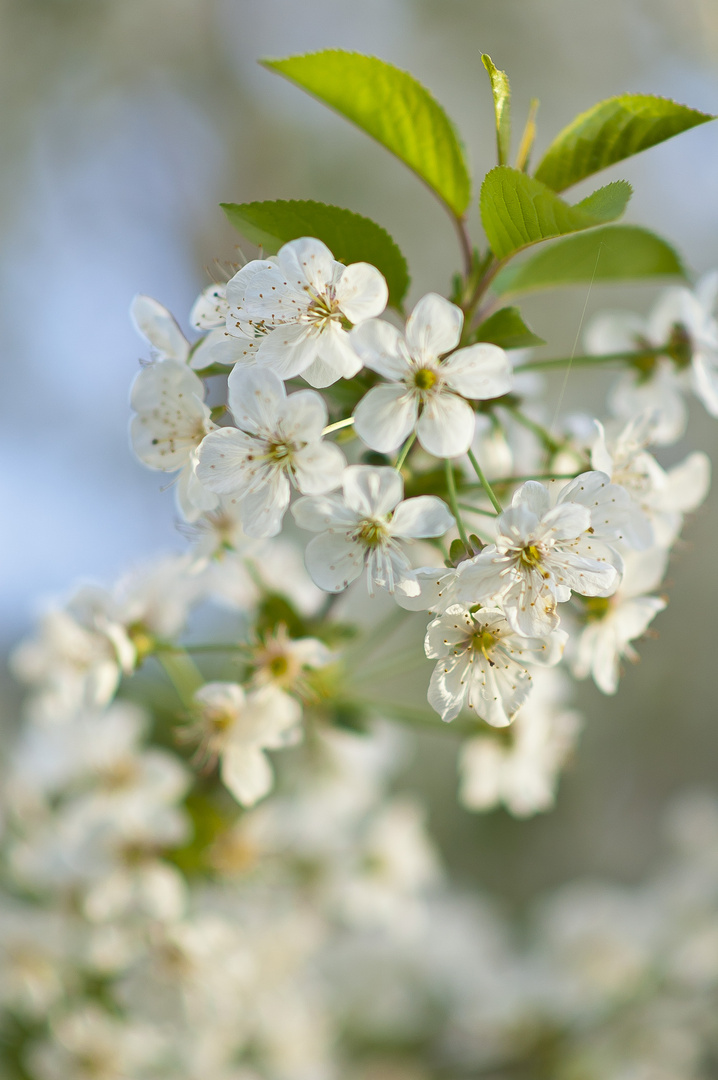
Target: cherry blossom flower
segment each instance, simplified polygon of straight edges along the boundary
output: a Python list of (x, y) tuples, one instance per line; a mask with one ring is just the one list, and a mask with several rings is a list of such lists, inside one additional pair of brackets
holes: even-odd
[(463, 322), (462, 310), (437, 294), (430, 293), (420, 300), (407, 321), (405, 335), (390, 324), (378, 319), (368, 320), (351, 332), (351, 343), (366, 367), (376, 371), (391, 382), (370, 389), (354, 411), (356, 432), (370, 448), (380, 452), (393, 452), (415, 428), (419, 442), (430, 453), (440, 458), (454, 457), (467, 453), (474, 436), (475, 420), (474, 411), (466, 399), (483, 400), (501, 396), (511, 390), (512, 380), (511, 366), (504, 350), (492, 344), (482, 343), (458, 349)]
[(299, 526), (320, 534), (308, 543), (306, 553), (306, 567), (317, 585), (329, 592), (339, 592), (359, 576), (366, 566), (370, 595), (374, 586), (409, 595), (418, 595), (420, 590), (408, 559), (397, 541), (442, 536), (455, 522), (445, 504), (435, 496), (423, 496), (402, 501), (403, 482), (399, 473), (391, 468), (353, 465), (344, 470), (343, 496), (310, 497), (299, 499), (292, 509)]
[(341, 377), (350, 378), (360, 370), (361, 362), (350, 342), (346, 324), (357, 324), (383, 313), (388, 297), (386, 282), (378, 270), (366, 263), (356, 263), (346, 266), (336, 261), (327, 247), (319, 240), (306, 237), (284, 244), (274, 260), (249, 263), (242, 272), (243, 297), (231, 304), (227, 325), (230, 334), (233, 326), (243, 334), (252, 333), (262, 336), (257, 353), (257, 363), (270, 368), (284, 379), (302, 375), (313, 387), (329, 386)]
[[(225, 286), (212, 286), (201, 294), (191, 311), (190, 320), (199, 330), (211, 330), (193, 344), (188, 341), (174, 317), (164, 306), (151, 297), (141, 294), (137, 295), (132, 302), (130, 314), (136, 329), (150, 345), (154, 360), (174, 360), (195, 370), (200, 370), (215, 362), (233, 364), (251, 354), (255, 347), (251, 340), (241, 341), (228, 338), (218, 313), (227, 302), (222, 300)], [(212, 318), (213, 297), (216, 311)]]
[(650, 547), (655, 544), (664, 547), (672, 545), (682, 528), (684, 513), (694, 510), (704, 501), (710, 484), (710, 461), (706, 454), (695, 451), (670, 470), (664, 470), (645, 447), (654, 439), (655, 417), (650, 413), (643, 413), (629, 421), (623, 429), (610, 436), (596, 420), (598, 436), (591, 452), (591, 462), (594, 468), (603, 472), (629, 492), (640, 511), (640, 515), (632, 517), (634, 546)]
[(542, 668), (533, 673), (533, 684), (530, 698), (519, 708), (510, 727), (498, 735), (488, 732), (466, 741), (461, 750), (459, 762), (461, 781), (459, 797), (462, 804), (470, 810), (485, 811), (502, 802), (512, 815), (523, 818), (551, 808), (554, 804), (559, 773), (574, 749), (582, 721), (581, 714), (565, 705), (567, 679), (555, 668)]
[(587, 598), (581, 612), (582, 628), (571, 638), (570, 665), (575, 677), (581, 679), (591, 675), (599, 688), (606, 694), (615, 694), (618, 688), (621, 661), (624, 657), (635, 662), (640, 658), (630, 643), (644, 634), (655, 616), (666, 607), (667, 601), (665, 597), (649, 594), (658, 587), (664, 576), (669, 552), (661, 547), (647, 552), (627, 552), (624, 558), (624, 576), (620, 586), (612, 596)]
[(428, 658), (438, 659), (429, 687), (428, 700), (444, 721), (452, 721), (466, 706), (494, 727), (507, 726), (530, 692), (532, 678), (525, 664), (537, 663), (549, 666), (556, 664), (560, 659), (567, 636), (563, 631), (557, 630), (545, 638), (521, 636), (512, 629), (502, 611), (485, 607), (473, 613), (457, 604), (428, 625), (424, 649)]
[(287, 396), (283, 383), (273, 371), (235, 368), (229, 377), (229, 406), (239, 428), (218, 428), (205, 438), (200, 447), (197, 475), (207, 489), (218, 494), (234, 496), (239, 503), (239, 514), (245, 533), (251, 537), (271, 537), (279, 532), (290, 498), (290, 480), (302, 493), (315, 494), (326, 492), (339, 484), (345, 463), (344, 455), (333, 443), (322, 442), (322, 431), (327, 421), (327, 410), (322, 398), (313, 391), (305, 390)]
[(606, 596), (614, 592), (620, 581), (621, 556), (605, 540), (621, 536), (620, 528), (630, 496), (603, 473), (590, 471), (578, 477), (560, 492), (556, 505), (551, 507), (549, 491), (544, 485), (533, 481), (525, 482), (514, 494), (511, 508), (496, 518), (496, 543), (487, 546), (479, 555), (461, 564), (458, 594), (462, 604), (500, 603), (510, 624), (516, 632), (529, 636), (543, 636), (556, 629), (559, 623), (556, 603), (568, 600), (572, 591), (591, 596)]
[(139, 459), (148, 467), (166, 472), (179, 471), (176, 492), (177, 506), (187, 521), (195, 521), (204, 510), (212, 509), (219, 503), (216, 495), (202, 487), (196, 476), (197, 450), (205, 435), (215, 427), (210, 417), (210, 410), (204, 402), (204, 385), (197, 375), (177, 360), (168, 359), (154, 362), (140, 371), (132, 385), (131, 404), (137, 415), (132, 419), (130, 431), (133, 450)]
[(236, 683), (215, 682), (205, 684), (194, 696), (198, 716), (189, 732), (200, 736), (200, 751), (210, 759), (219, 758), (221, 779), (240, 804), (251, 806), (270, 791), (273, 781), (272, 769), (264, 751), (283, 747), (297, 742), (301, 737), (300, 721), (303, 713), (299, 702), (270, 683), (247, 693)]
[(687, 414), (683, 393), (691, 388), (712, 416), (718, 416), (718, 323), (714, 314), (718, 289), (718, 272), (713, 272), (701, 278), (694, 290), (679, 286), (665, 291), (646, 319), (628, 312), (606, 313), (593, 321), (586, 335), (587, 350), (594, 354), (664, 349), (662, 354), (637, 363), (635, 369), (622, 375), (611, 392), (609, 403), (613, 415), (627, 420), (647, 410), (656, 414), (654, 441), (663, 445), (675, 442), (685, 430)]

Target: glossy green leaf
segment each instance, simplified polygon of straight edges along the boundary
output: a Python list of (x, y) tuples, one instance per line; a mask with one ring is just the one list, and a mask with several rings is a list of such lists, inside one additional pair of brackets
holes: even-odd
[(469, 203), (471, 194), (470, 178), (462, 148), (454, 127), (443, 109), (423, 86), (409, 74), (379, 59), (352, 52), (330, 49), (321, 52), (262, 62), (264, 66), (286, 77), (357, 125), (394, 154), (422, 178), (456, 216), (461, 216)]
[(346, 209), (309, 200), (277, 200), (239, 204), (221, 204), (231, 223), (250, 241), (262, 246), (267, 254), (273, 254), (286, 242), (305, 236), (317, 237), (328, 246), (337, 260), (345, 263), (368, 262), (378, 268), (385, 277), (389, 290), (389, 301), (392, 306), (399, 308), (408, 288), (409, 278), (406, 260), (391, 236), (380, 226), (371, 220)]
[(513, 306), (500, 309), (483, 322), (472, 335), (472, 340), (478, 342), (489, 342), (506, 349), (523, 348), (542, 345), (546, 342), (530, 330), (523, 320), (518, 308)]
[(502, 295), (527, 292), (542, 289), (595, 282), (602, 283), (672, 276), (685, 278), (686, 274), (679, 256), (668, 243), (649, 231), (635, 226), (616, 225), (600, 228), (584, 234), (568, 237), (551, 244), (520, 264), (507, 267), (498, 274), (493, 284), (494, 290)]
[(616, 219), (621, 215), (632, 193), (631, 185), (624, 181), (617, 181), (600, 189), (575, 205), (568, 204), (542, 183), (515, 169), (501, 165), (488, 173), (482, 185), (480, 203), (482, 222), (492, 250), (498, 258), (503, 259), (528, 246), (558, 236), (591, 228)]
[(536, 169), (535, 176), (553, 190), (561, 191), (586, 177), (686, 130), (713, 119), (712, 115), (695, 110), (666, 99), (649, 95), (625, 94), (599, 103), (579, 116), (555, 138)]
[(489, 75), (492, 89), (496, 124), (498, 165), (508, 164), (510, 157), (511, 120), (510, 111), (510, 85), (506, 73), (496, 68), (488, 54), (482, 54), (482, 62)]

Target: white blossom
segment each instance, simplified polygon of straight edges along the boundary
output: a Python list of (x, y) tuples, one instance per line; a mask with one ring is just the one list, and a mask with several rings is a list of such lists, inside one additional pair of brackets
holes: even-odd
[(458, 591), (460, 601), (468, 605), (499, 602), (510, 624), (518, 633), (530, 636), (543, 636), (556, 629), (559, 623), (556, 603), (568, 600), (572, 591), (591, 596), (607, 596), (616, 590), (620, 580), (620, 555), (605, 541), (621, 536), (620, 526), (631, 497), (599, 471), (582, 474), (562, 489), (555, 506), (551, 507), (549, 491), (542, 483), (527, 481), (515, 492), (511, 507), (497, 518), (495, 543), (489, 545), (475, 557), (461, 564)]
[(290, 498), (290, 480), (302, 493), (323, 494), (339, 484), (345, 463), (344, 455), (334, 444), (322, 441), (322, 432), (327, 420), (326, 405), (317, 393), (306, 390), (287, 396), (283, 382), (270, 370), (235, 368), (229, 379), (229, 405), (238, 427), (217, 429), (205, 438), (200, 447), (197, 475), (207, 490), (237, 498), (239, 514), (245, 534), (252, 537), (270, 537), (279, 533)]
[(641, 513), (632, 520), (632, 538), (640, 542), (634, 546), (649, 547), (653, 545), (668, 547), (674, 542), (682, 527), (684, 513), (695, 510), (705, 499), (710, 483), (710, 460), (703, 452), (694, 452), (669, 470), (665, 470), (645, 448), (655, 437), (655, 417), (648, 412), (631, 419), (624, 428), (611, 436), (596, 422), (599, 432), (591, 453), (591, 462), (594, 468), (603, 472), (629, 492)]
[(673, 444), (682, 434), (686, 426), (687, 413), (683, 393), (692, 388), (712, 416), (718, 416), (718, 325), (714, 313), (718, 283), (718, 271), (703, 277), (693, 290), (683, 287), (671, 288), (664, 293), (646, 319), (627, 312), (608, 313), (595, 319), (587, 333), (587, 348), (590, 353), (634, 352), (662, 349), (655, 359), (650, 357), (622, 376), (612, 390), (609, 402), (613, 415), (627, 420), (644, 411), (656, 413), (655, 441), (660, 444)]
[(356, 263), (346, 266), (336, 261), (327, 247), (319, 240), (306, 237), (284, 244), (273, 261), (250, 263), (242, 272), (242, 297), (231, 305), (227, 326), (231, 334), (233, 328), (242, 333), (253, 332), (262, 337), (256, 355), (257, 363), (270, 368), (284, 379), (302, 375), (313, 387), (329, 386), (341, 377), (351, 378), (361, 369), (361, 362), (351, 345), (345, 324), (357, 324), (381, 314), (386, 306), (388, 294), (386, 282), (378, 270), (366, 263)]
[(177, 481), (177, 503), (182, 514), (189, 521), (196, 520), (203, 511), (215, 508), (218, 500), (215, 494), (203, 488), (196, 476), (197, 450), (205, 435), (216, 427), (210, 417), (210, 411), (204, 402), (204, 384), (194, 373), (176, 360), (168, 359), (155, 362), (141, 370), (134, 381), (131, 394), (131, 405), (137, 415), (132, 419), (130, 431), (133, 449), (138, 458), (148, 467), (167, 472), (180, 471)]
[(565, 706), (566, 682), (557, 669), (542, 669), (534, 672), (531, 695), (515, 715), (511, 727), (501, 732), (500, 737), (488, 732), (466, 741), (461, 749), (459, 767), (461, 779), (460, 800), (468, 809), (478, 811), (488, 810), (502, 802), (515, 817), (526, 817), (551, 808), (554, 804), (559, 773), (574, 749), (581, 725), (581, 714)]
[(302, 712), (299, 702), (270, 683), (247, 693), (236, 683), (210, 682), (195, 693), (197, 713), (194, 729), (201, 741), (201, 750), (211, 758), (219, 758), (221, 780), (238, 801), (246, 806), (251, 806), (270, 791), (273, 780), (272, 769), (265, 753), (265, 749), (276, 749), (292, 744), (301, 738), (300, 724)]
[(665, 597), (649, 594), (658, 587), (664, 575), (669, 552), (664, 549), (656, 548), (646, 552), (627, 552), (624, 558), (624, 575), (620, 586), (612, 596), (587, 598), (582, 606), (581, 619), (582, 626), (571, 638), (571, 669), (576, 678), (581, 679), (591, 675), (599, 688), (606, 694), (613, 694), (617, 691), (622, 658), (636, 662), (640, 658), (630, 643), (644, 634), (655, 616), (666, 607), (667, 601)]
[(130, 314), (135, 327), (150, 345), (153, 359), (157, 361), (173, 360), (199, 371), (215, 362), (231, 364), (244, 357), (246, 351), (254, 348), (250, 342), (243, 346), (241, 342), (228, 340), (218, 313), (227, 306), (223, 298), (225, 287), (221, 285), (213, 285), (203, 292), (196, 302), (190, 315), (190, 322), (200, 330), (211, 330), (193, 344), (188, 341), (175, 319), (165, 307), (151, 297), (141, 294), (136, 296), (132, 302)]
[(494, 727), (507, 726), (530, 692), (532, 677), (526, 665), (535, 663), (547, 666), (555, 665), (560, 659), (567, 636), (563, 631), (555, 631), (546, 638), (528, 637), (515, 633), (501, 610), (484, 608), (473, 613), (456, 604), (428, 625), (424, 649), (428, 658), (438, 659), (429, 687), (428, 700), (444, 721), (454, 720), (466, 706)]
[(466, 453), (474, 438), (475, 414), (468, 400), (483, 400), (502, 396), (510, 390), (513, 381), (511, 366), (504, 350), (486, 342), (458, 349), (463, 322), (463, 311), (440, 296), (431, 292), (420, 300), (409, 317), (404, 335), (389, 323), (376, 319), (368, 320), (352, 331), (351, 342), (366, 367), (377, 372), (390, 382), (370, 389), (355, 410), (355, 430), (369, 447), (380, 452), (390, 452), (398, 448), (415, 428), (420, 445), (439, 458), (451, 458)]
[(339, 592), (359, 576), (366, 566), (370, 594), (375, 585), (391, 592), (419, 595), (420, 590), (408, 559), (398, 541), (443, 535), (453, 524), (453, 518), (445, 504), (435, 496), (423, 496), (402, 501), (403, 482), (399, 473), (391, 468), (354, 465), (344, 471), (343, 496), (305, 497), (294, 503), (293, 512), (300, 527), (319, 533), (306, 547), (306, 564), (313, 581), (328, 592)]

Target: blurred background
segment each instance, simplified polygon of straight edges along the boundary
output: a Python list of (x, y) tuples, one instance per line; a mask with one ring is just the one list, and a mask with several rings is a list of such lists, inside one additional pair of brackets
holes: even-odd
[[(130, 564), (156, 552), (180, 547), (171, 492), (160, 493), (163, 478), (136, 463), (127, 445), (128, 387), (146, 348), (129, 323), (128, 307), (135, 292), (150, 293), (183, 319), (215, 260), (236, 259), (236, 238), (217, 203), (268, 198), (316, 198), (344, 205), (376, 219), (392, 233), (410, 260), (413, 300), (429, 288), (445, 292), (459, 257), (451, 225), (417, 180), (361, 133), (255, 63), (258, 59), (335, 46), (377, 55), (413, 72), (442, 102), (461, 130), (476, 177), (494, 165), (493, 107), (480, 53), (486, 50), (512, 80), (515, 131), (520, 131), (531, 97), (540, 98), (538, 153), (579, 110), (624, 90), (658, 93), (713, 113), (718, 110), (718, 6), (711, 0), (503, 0), (261, 0), (0, 0), (0, 128), (3, 151), (0, 181), (1, 499), (0, 603), (3, 652), (27, 629), (44, 599), (64, 593), (76, 578), (110, 581)], [(588, 720), (577, 761), (562, 782), (556, 813), (519, 823), (501, 811), (484, 817), (470, 816), (455, 805), (455, 744), (444, 736), (428, 737), (407, 783), (432, 793), (432, 824), (456, 873), (519, 902), (546, 885), (586, 872), (631, 880), (642, 875), (657, 849), (659, 809), (674, 790), (694, 785), (718, 788), (714, 661), (718, 576), (714, 561), (718, 496), (715, 492), (688, 527), (670, 571), (670, 607), (657, 621), (660, 639), (642, 644), (643, 663), (628, 671), (615, 700), (584, 686), (580, 702)], [(707, 124), (614, 170), (637, 189), (626, 220), (655, 229), (678, 245), (695, 275), (718, 265), (718, 128)], [(587, 294), (578, 289), (526, 304), (527, 319), (560, 353), (573, 346)], [(671, 449), (669, 462), (700, 446), (718, 460), (718, 426), (696, 406), (687, 442)], [(643, 288), (591, 290), (587, 314), (608, 306), (647, 309), (656, 292)], [(18, 694), (6, 675), (1, 683), (3, 717), (10, 724)], [(569, 381), (567, 403), (585, 397), (586, 378), (577, 371)], [(607, 385), (600, 376), (591, 387), (602, 396)]]

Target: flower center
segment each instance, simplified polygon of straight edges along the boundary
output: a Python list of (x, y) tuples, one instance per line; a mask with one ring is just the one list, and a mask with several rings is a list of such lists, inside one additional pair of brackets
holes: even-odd
[(583, 597), (584, 607), (584, 612), (586, 620), (590, 622), (602, 620), (608, 613), (611, 606), (611, 597)]
[(327, 323), (331, 321), (340, 321), (343, 317), (333, 296), (327, 295), (323, 296), (316, 296), (307, 307), (305, 315), (308, 321), (315, 324)]
[(686, 368), (691, 364), (693, 351), (692, 342), (686, 327), (679, 323), (675, 323), (671, 328), (666, 349), (666, 353), (674, 362), (678, 368)]
[(280, 654), (271, 658), (268, 664), (269, 671), (273, 677), (278, 679), (281, 678), (287, 674), (289, 669), (289, 661), (286, 655)]
[(484, 628), (474, 634), (471, 640), (470, 647), (476, 651), (482, 653), (488, 659), (488, 654), (495, 644), (498, 639), (497, 635)]
[(427, 391), (433, 388), (437, 381), (437, 376), (436, 372), (429, 368), (421, 368), (414, 372), (413, 380), (415, 387), (421, 391)]
[(521, 562), (524, 566), (532, 568), (537, 567), (541, 564), (543, 553), (541, 549), (538, 545), (532, 544), (521, 549), (519, 557)]
[(366, 520), (362, 524), (356, 538), (369, 547), (374, 547), (378, 546), (382, 543), (385, 532), (385, 527), (384, 523), (376, 520)]
[(267, 448), (267, 456), (275, 463), (281, 465), (289, 465), (292, 455), (293, 447), (283, 442), (275, 442), (269, 444)]

